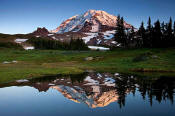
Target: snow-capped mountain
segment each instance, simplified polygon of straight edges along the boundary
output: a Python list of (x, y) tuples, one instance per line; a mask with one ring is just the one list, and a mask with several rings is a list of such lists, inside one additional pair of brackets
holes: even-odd
[[(54, 33), (58, 33), (73, 32), (103, 32), (109, 30), (113, 30), (116, 25), (117, 17), (113, 15), (107, 13), (107, 12), (99, 10), (89, 10), (83, 14), (74, 16), (68, 19), (62, 23), (61, 24), (59, 27), (54, 30), (50, 31)], [(125, 28), (130, 28), (133, 26), (129, 24), (127, 24), (129, 23), (124, 22)]]
[[(118, 46), (120, 45), (116, 42), (114, 37), (116, 25), (117, 23), (117, 16), (112, 15), (104, 11), (98, 10), (89, 10), (83, 14), (74, 16), (70, 18), (65, 21), (57, 28), (48, 32), (44, 29), (35, 31), (36, 32), (32, 34), (36, 36), (37, 37), (48, 37), (51, 39), (57, 40), (63, 42), (68, 42), (72, 39), (71, 38), (75, 39), (79, 38), (84, 40), (85, 43), (89, 46)], [(132, 28), (132, 25), (129, 24), (124, 21), (124, 25), (127, 30), (128, 28), (128, 30)]]

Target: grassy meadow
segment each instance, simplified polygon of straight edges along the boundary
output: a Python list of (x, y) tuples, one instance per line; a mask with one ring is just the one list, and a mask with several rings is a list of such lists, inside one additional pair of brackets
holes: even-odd
[[(48, 50), (33, 50), (29, 51), (12, 49), (4, 48), (0, 48), (0, 83), (12, 81), (19, 79), (33, 78), (47, 75), (66, 74), (64, 75), (71, 74), (77, 74), (82, 73), (88, 70), (91, 70), (99, 72), (107, 72), (116, 73), (114, 72), (122, 73), (126, 73), (151, 76), (159, 76), (166, 75), (175, 76), (175, 49), (172, 48), (166, 49), (118, 49), (114, 51), (70, 51)], [(88, 57), (93, 57), (93, 60), (84, 60)], [(8, 62), (9, 63), (5, 63), (5, 61)]]

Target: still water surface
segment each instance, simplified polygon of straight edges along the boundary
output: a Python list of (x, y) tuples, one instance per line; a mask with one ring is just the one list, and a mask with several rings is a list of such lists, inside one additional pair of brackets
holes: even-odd
[(121, 116), (175, 116), (175, 107), (174, 103), (175, 93), (175, 78), (163, 77), (156, 78), (142, 77), (118, 74), (118, 73), (113, 74), (109, 73), (89, 73), (87, 74), (67, 76), (61, 77), (63, 76), (48, 77), (36, 79), (28, 80), (21, 80), (10, 83), (4, 84), (0, 84), (0, 116), (112, 116), (116, 115)]

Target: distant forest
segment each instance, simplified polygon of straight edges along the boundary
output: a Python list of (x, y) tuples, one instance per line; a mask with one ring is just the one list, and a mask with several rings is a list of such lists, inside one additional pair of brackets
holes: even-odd
[(175, 47), (175, 21), (174, 23), (174, 27), (173, 25), (171, 17), (168, 23), (162, 22), (161, 24), (159, 20), (157, 20), (152, 26), (151, 18), (149, 17), (146, 29), (145, 30), (144, 22), (142, 22), (140, 27), (136, 32), (134, 27), (131, 27), (133, 28), (129, 30), (125, 29), (124, 25), (124, 21), (123, 17), (120, 17), (120, 14), (117, 19), (117, 24), (115, 36), (115, 41), (121, 44), (122, 47), (127, 48), (160, 48)]
[(61, 42), (57, 40), (47, 39), (49, 38), (44, 38), (38, 37), (40, 38), (33, 37), (27, 41), (36, 47), (34, 48), (37, 49), (53, 49), (57, 50), (55, 49), (62, 50), (80, 50), (78, 51), (85, 50), (89, 50), (88, 46), (85, 44), (83, 40), (78, 38), (79, 39), (71, 39), (69, 43)]

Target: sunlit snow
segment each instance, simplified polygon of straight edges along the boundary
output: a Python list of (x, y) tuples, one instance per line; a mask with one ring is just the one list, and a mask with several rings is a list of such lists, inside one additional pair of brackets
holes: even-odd
[(23, 48), (26, 50), (32, 50), (36, 48), (33, 46), (28, 46)]
[(87, 47), (93, 50), (105, 50), (103, 51), (107, 50), (111, 50), (108, 48), (95, 46), (89, 46)]
[(21, 38), (17, 39), (14, 41), (17, 43), (22, 43), (27, 41), (29, 39), (19, 39)]

